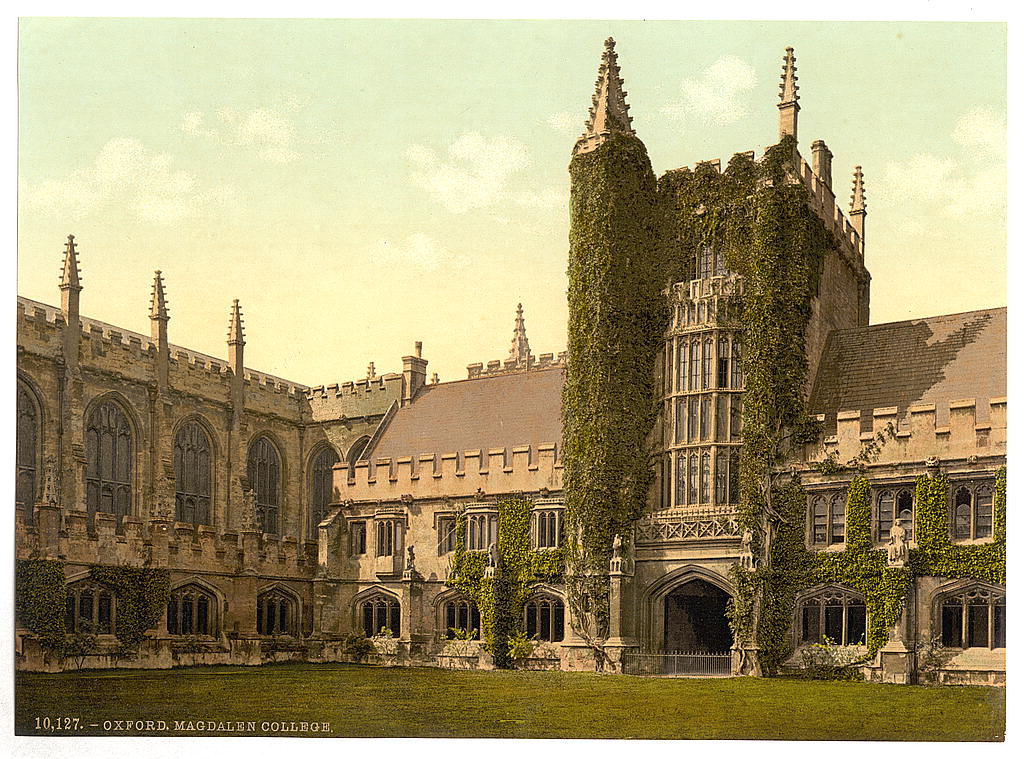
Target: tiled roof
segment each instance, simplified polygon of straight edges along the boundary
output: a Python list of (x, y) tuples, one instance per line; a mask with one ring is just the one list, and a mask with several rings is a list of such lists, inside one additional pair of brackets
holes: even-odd
[(829, 414), (844, 410), (867, 411), (874, 408), (897, 406), (901, 412), (912, 403), (935, 403), (941, 406), (951, 400), (972, 398), (988, 399), (1006, 396), (1007, 329), (1006, 308), (997, 308), (834, 331), (829, 335), (809, 402), (811, 412)]
[(561, 392), (564, 379), (564, 367), (498, 375), (425, 386), (411, 405), (398, 409), (368, 457), (395, 457), (434, 453), (440, 454), (468, 450), (547, 444), (561, 445)]

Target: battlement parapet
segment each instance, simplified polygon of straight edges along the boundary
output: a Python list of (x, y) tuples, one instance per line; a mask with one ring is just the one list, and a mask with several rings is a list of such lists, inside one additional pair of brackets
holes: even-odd
[(376, 501), (401, 500), (403, 496), (415, 499), (432, 499), (448, 496), (466, 496), (482, 492), (486, 494), (562, 490), (562, 464), (556, 444), (462, 451), (439, 454), (434, 453), (357, 461), (352, 467), (343, 462), (334, 466), (334, 486), (343, 501)]
[(966, 458), (972, 456), (1006, 456), (1007, 398), (1000, 397), (989, 399), (960, 399), (948, 401), (948, 423), (940, 424), (937, 406), (933, 403), (913, 404), (905, 408), (892, 407), (874, 408), (863, 413), (858, 410), (840, 411), (833, 415), (819, 415), (818, 419), (827, 432), (815, 443), (804, 447), (804, 461), (820, 461), (826, 456), (834, 456), (841, 464), (855, 458), (865, 447), (881, 434), (884, 440), (877, 457), (871, 463), (883, 464), (925, 461), (930, 458)]
[(269, 574), (310, 577), (316, 569), (317, 547), (315, 543), (288, 536), (280, 537), (266, 534), (222, 531), (213, 526), (169, 521), (158, 518), (123, 517), (119, 527), (115, 515), (99, 512), (93, 515), (92, 524), (86, 511), (61, 509), (37, 504), (30, 522), (22, 509), (17, 510), (16, 543), (19, 558), (35, 555), (61, 557), (71, 564), (138, 565), (149, 562), (156, 566), (179, 570), (203, 569), (231, 574), (243, 567)]
[(854, 254), (857, 262), (863, 267), (864, 246), (860, 235), (852, 225), (842, 210), (837, 204), (833, 190), (815, 174), (812, 168), (803, 157), (798, 157), (798, 176), (810, 192), (816, 212), (836, 238), (849, 244), (849, 252)]
[(397, 373), (388, 373), (371, 378), (362, 379), (327, 385), (321, 385), (306, 389), (306, 396), (310, 399), (318, 398), (322, 399), (362, 395), (378, 392), (386, 392), (390, 384), (402, 381), (402, 375)]
[(566, 365), (567, 351), (561, 351), (556, 354), (552, 353), (543, 353), (536, 357), (530, 354), (525, 361), (517, 361), (512, 359), (500, 360), (494, 360), (487, 362), (486, 366), (482, 363), (467, 364), (467, 373), (469, 379), (517, 373)]

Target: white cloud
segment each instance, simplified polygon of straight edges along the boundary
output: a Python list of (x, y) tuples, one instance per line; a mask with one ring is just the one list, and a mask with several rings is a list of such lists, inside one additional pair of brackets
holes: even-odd
[(547, 123), (552, 129), (561, 134), (569, 136), (578, 136), (583, 130), (583, 120), (578, 115), (565, 111), (548, 116)]
[(512, 200), (521, 207), (541, 209), (568, 209), (569, 194), (566, 189), (557, 187), (549, 187), (539, 192), (530, 192), (520, 191), (513, 193)]
[(221, 108), (214, 115), (215, 123), (208, 127), (206, 114), (200, 111), (188, 111), (183, 116), (181, 127), (186, 134), (211, 140), (224, 146), (245, 147), (254, 150), (261, 159), (276, 163), (289, 163), (302, 157), (296, 146), (296, 130), (293, 122), (275, 109), (258, 108), (241, 115), (229, 108)]
[(695, 116), (704, 123), (722, 125), (736, 122), (748, 113), (739, 96), (754, 88), (757, 82), (756, 73), (752, 66), (736, 56), (724, 55), (703, 71), (699, 77), (683, 79), (680, 87), (683, 100), (663, 106), (660, 111), (668, 116), (679, 119)]
[(1007, 127), (1005, 119), (988, 110), (979, 108), (963, 114), (958, 120), (952, 134), (954, 140), (968, 149), (990, 158), (1005, 157), (1007, 146)]
[(194, 216), (231, 199), (232, 191), (225, 187), (203, 187), (194, 175), (181, 169), (175, 169), (170, 155), (152, 152), (139, 140), (132, 138), (117, 138), (109, 141), (101, 150), (91, 165), (74, 171), (65, 178), (43, 181), (37, 184), (19, 183), (20, 198), (24, 208), (45, 213), (58, 213), (66, 217), (78, 217), (115, 210), (126, 210), (142, 221), (169, 224)]
[(453, 213), (463, 213), (471, 209), (489, 207), (507, 198), (510, 179), (530, 163), (527, 147), (513, 138), (504, 136), (489, 138), (475, 132), (461, 134), (449, 144), (443, 158), (433, 149), (420, 145), (412, 145), (405, 154), (414, 165), (412, 181), (426, 190), (438, 202)]
[(408, 236), (404, 241), (381, 240), (371, 255), (372, 259), (387, 266), (400, 267), (406, 271), (423, 272), (430, 271), (445, 267), (462, 267), (468, 265), (469, 259), (465, 256), (453, 253), (429, 235), (419, 232)]

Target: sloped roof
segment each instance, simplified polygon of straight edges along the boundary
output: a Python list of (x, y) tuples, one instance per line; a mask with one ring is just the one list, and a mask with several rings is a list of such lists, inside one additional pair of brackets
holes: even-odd
[(828, 337), (810, 400), (810, 412), (818, 414), (896, 406), (902, 411), (914, 403), (946, 404), (951, 400), (971, 398), (988, 399), (1006, 396), (1007, 329), (1006, 308), (997, 308), (834, 331)]
[(433, 453), (438, 454), (470, 450), (556, 443), (561, 446), (561, 392), (564, 379), (564, 367), (491, 376), (425, 386), (409, 406), (398, 409), (372, 451), (363, 455), (368, 458), (411, 456)]

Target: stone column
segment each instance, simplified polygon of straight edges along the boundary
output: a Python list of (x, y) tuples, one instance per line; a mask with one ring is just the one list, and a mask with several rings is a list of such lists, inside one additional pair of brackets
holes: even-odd
[(609, 636), (605, 644), (606, 653), (610, 665), (617, 671), (623, 672), (623, 654), (637, 651), (639, 647), (635, 634), (635, 614), (633, 588), (634, 568), (632, 559), (619, 556), (610, 559), (609, 576)]
[(888, 641), (878, 652), (878, 666), (882, 682), (909, 684), (917, 682), (916, 653), (916, 622), (917, 578), (913, 578), (905, 596), (902, 612), (897, 622), (890, 631)]

